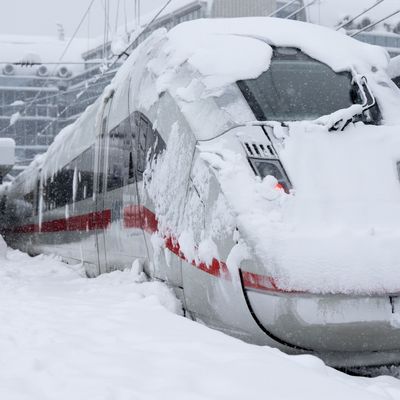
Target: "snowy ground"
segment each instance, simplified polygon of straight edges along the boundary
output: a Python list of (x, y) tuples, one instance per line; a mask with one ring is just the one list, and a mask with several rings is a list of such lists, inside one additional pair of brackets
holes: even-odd
[(305, 399), (309, 400), (368, 399), (400, 399), (400, 381), (390, 377), (368, 378), (351, 377), (324, 366), (318, 359), (310, 356), (288, 356), (274, 349), (246, 344), (177, 315), (179, 305), (166, 287), (159, 283), (138, 281), (138, 276), (130, 271), (116, 272), (90, 280), (84, 277), (79, 268), (66, 265), (54, 258), (42, 256), (31, 258), (17, 251), (7, 250), (6, 256), (0, 256), (0, 399), (9, 400), (67, 400), (208, 399)]

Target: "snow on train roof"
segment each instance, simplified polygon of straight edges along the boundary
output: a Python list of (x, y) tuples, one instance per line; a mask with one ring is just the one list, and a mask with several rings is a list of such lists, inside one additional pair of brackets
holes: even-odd
[[(370, 72), (372, 66), (379, 68), (386, 68), (389, 60), (388, 54), (383, 48), (366, 44), (351, 38), (341, 32), (337, 32), (321, 26), (297, 21), (263, 17), (251, 17), (236, 19), (206, 19), (187, 22), (177, 26), (169, 32), (170, 46), (176, 50), (182, 59), (186, 59), (197, 68), (206, 75), (226, 75), (235, 72), (247, 71), (250, 64), (255, 61), (260, 61), (257, 40), (261, 40), (275, 46), (299, 48), (310, 56), (328, 65), (335, 71), (341, 71), (355, 68), (359, 73)], [(243, 46), (237, 45), (236, 40), (238, 36), (249, 38)], [(259, 74), (268, 68), (268, 64), (260, 66)], [(252, 46), (253, 53), (247, 50), (247, 46)], [(241, 79), (250, 78), (244, 74)], [(231, 47), (234, 41), (236, 46)]]

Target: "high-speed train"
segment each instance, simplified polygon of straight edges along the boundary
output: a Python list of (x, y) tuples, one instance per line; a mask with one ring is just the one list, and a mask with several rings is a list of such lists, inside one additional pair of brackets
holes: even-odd
[(76, 122), (62, 131), (44, 155), (37, 159), (5, 189), (2, 204), (2, 230), (9, 245), (33, 254), (56, 253), (69, 263), (83, 263), (89, 277), (139, 264), (150, 278), (166, 282), (178, 296), (188, 317), (252, 343), (274, 346), (290, 354), (316, 354), (331, 365), (340, 367), (396, 363), (400, 361), (400, 301), (396, 300), (400, 290), (400, 92), (386, 73), (388, 58), (385, 50), (356, 41), (339, 32), (300, 22), (267, 18), (249, 18), (228, 20), (199, 20), (181, 24), (170, 31), (158, 30), (136, 48), (101, 97)]

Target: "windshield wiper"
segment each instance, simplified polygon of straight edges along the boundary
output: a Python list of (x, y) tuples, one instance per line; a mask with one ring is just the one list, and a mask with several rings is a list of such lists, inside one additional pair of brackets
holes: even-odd
[(342, 131), (346, 128), (348, 124), (354, 121), (356, 116), (363, 115), (367, 111), (376, 105), (376, 100), (368, 85), (366, 77), (353, 74), (353, 80), (352, 84), (356, 84), (358, 86), (359, 92), (362, 98), (362, 104), (354, 104), (348, 108), (336, 111), (328, 116), (324, 116), (316, 120), (317, 123), (322, 123), (327, 126), (329, 131)]

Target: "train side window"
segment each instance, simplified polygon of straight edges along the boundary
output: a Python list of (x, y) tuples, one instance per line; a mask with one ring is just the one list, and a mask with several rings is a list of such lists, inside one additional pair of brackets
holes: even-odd
[(151, 122), (147, 118), (140, 114), (139, 134), (138, 147), (138, 165), (137, 169), (139, 174), (142, 174), (146, 168), (147, 161), (151, 160), (164, 150), (166, 146), (164, 141), (159, 134), (153, 127)]
[(124, 130), (124, 124), (122, 123), (118, 126), (109, 132), (109, 138), (108, 160), (107, 183), (107, 191), (110, 191), (119, 188), (123, 186), (123, 164), (124, 142), (125, 133)]
[(51, 196), (51, 202), (55, 208), (63, 207), (67, 204), (72, 202), (73, 188), (74, 164), (73, 162), (67, 165), (60, 170), (55, 176), (53, 181), (51, 185), (50, 198)]
[(93, 196), (94, 157), (94, 145), (92, 147), (84, 151), (77, 159), (78, 184), (77, 189), (76, 197), (76, 201), (84, 200)]
[(127, 183), (129, 184), (134, 182), (136, 178), (136, 160), (137, 156), (136, 147), (136, 138), (138, 134), (139, 130), (139, 124), (138, 117), (137, 113), (132, 113), (125, 121), (126, 134), (125, 139), (125, 144), (124, 167), (124, 173), (127, 175), (128, 179)]
[(148, 128), (149, 122), (144, 116), (140, 115), (139, 124), (138, 148), (138, 152), (137, 169), (139, 173), (143, 173), (145, 169), (146, 163), (147, 146)]
[(133, 157), (133, 153), (131, 149), (129, 152), (129, 156), (128, 173), (128, 181), (131, 182), (133, 181), (135, 176), (134, 171)]

